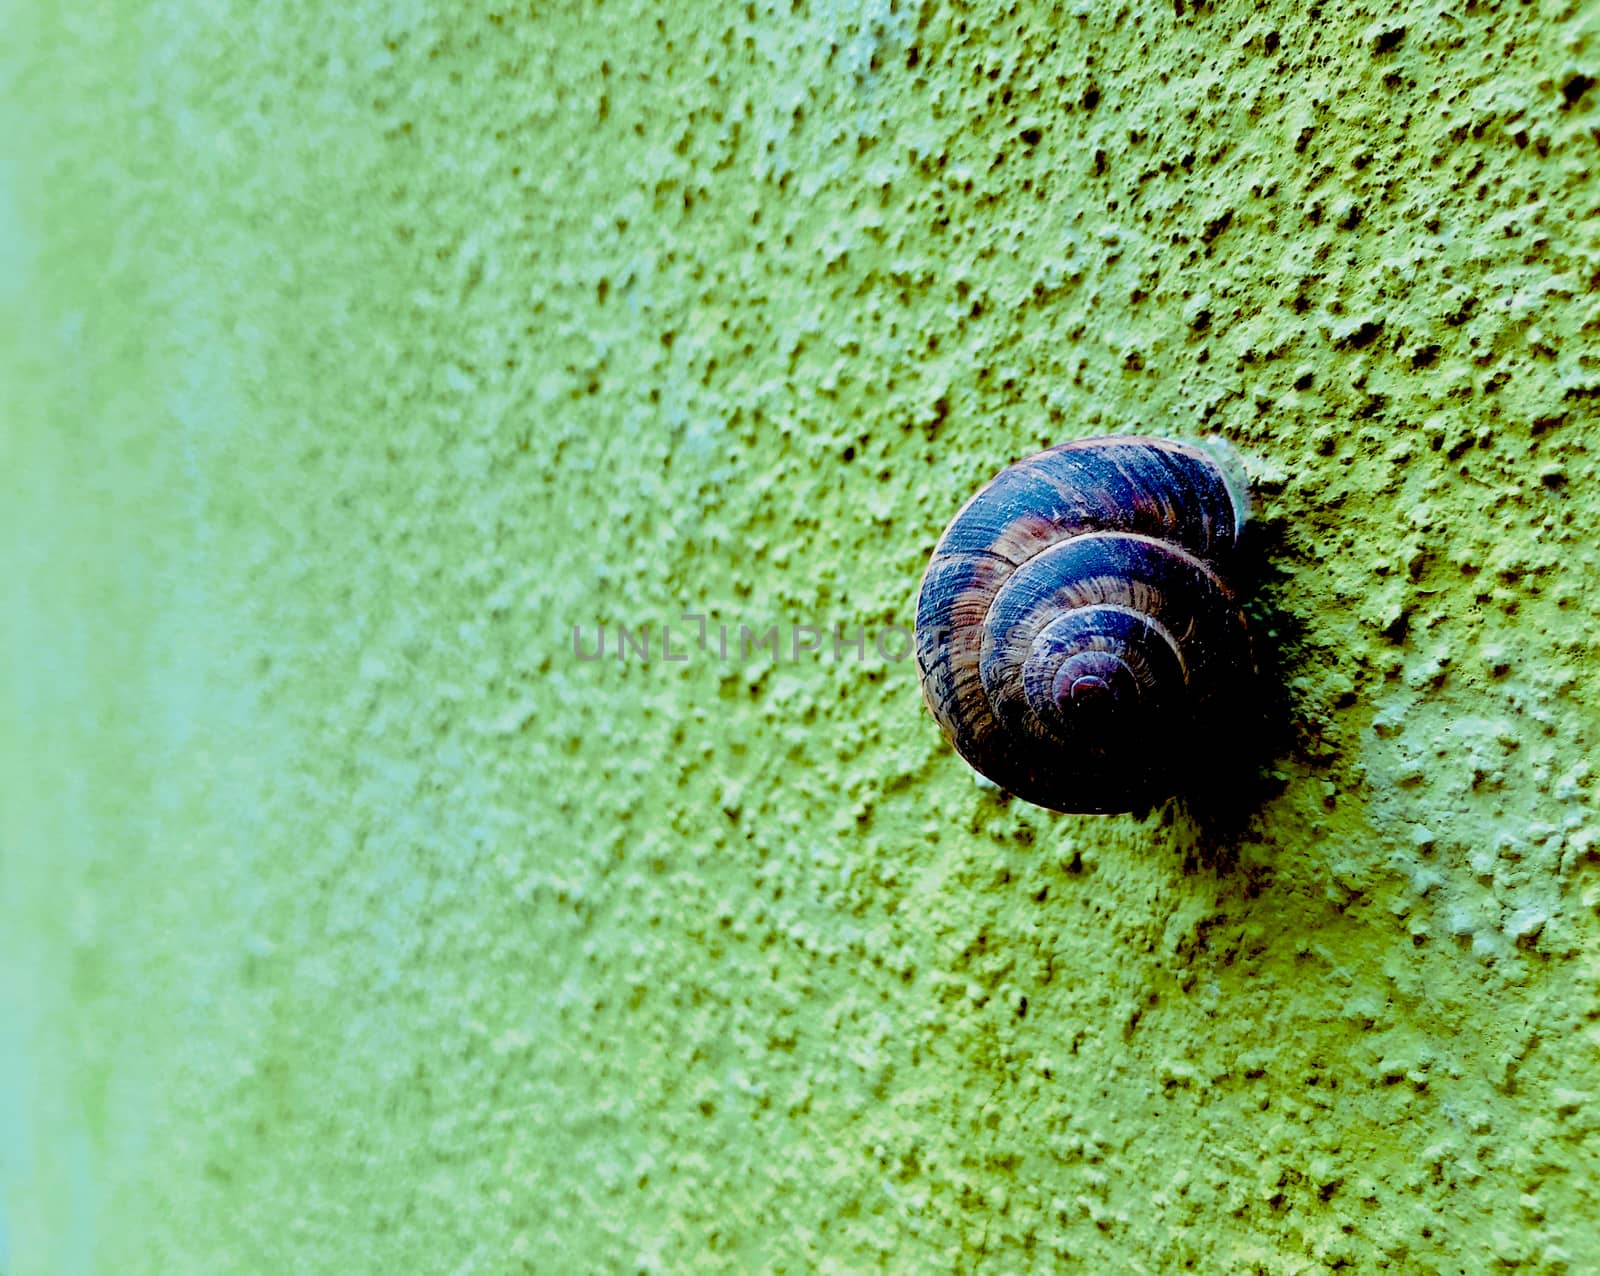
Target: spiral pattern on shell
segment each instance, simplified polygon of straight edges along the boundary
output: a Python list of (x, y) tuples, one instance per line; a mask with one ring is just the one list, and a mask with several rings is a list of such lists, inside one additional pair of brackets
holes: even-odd
[(1189, 749), (1226, 747), (1226, 732), (1209, 735), (1243, 689), (1251, 666), (1245, 623), (1230, 583), (1247, 509), (1244, 483), (1219, 457), (1195, 445), (1138, 435), (1066, 442), (1003, 470), (959, 511), (937, 544), (920, 589), (916, 620), (916, 655), (924, 698), (946, 736), (969, 764), (1002, 788), (1045, 808), (1077, 812), (1128, 811), (1182, 788), (1178, 772)]

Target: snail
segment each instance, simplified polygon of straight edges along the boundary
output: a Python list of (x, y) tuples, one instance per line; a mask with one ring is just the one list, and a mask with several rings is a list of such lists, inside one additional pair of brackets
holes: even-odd
[(999, 787), (1039, 806), (1066, 812), (1103, 813), (1142, 809), (1180, 790), (1185, 758), (1208, 760), (1229, 747), (1230, 717), (1242, 709), (1253, 670), (1246, 624), (1232, 583), (1249, 502), (1242, 468), (1220, 440), (1204, 446), (1128, 434), (1063, 443), (1004, 469), (961, 508), (938, 541), (920, 586), (915, 625), (916, 660), (924, 699), (947, 739), (970, 765)]

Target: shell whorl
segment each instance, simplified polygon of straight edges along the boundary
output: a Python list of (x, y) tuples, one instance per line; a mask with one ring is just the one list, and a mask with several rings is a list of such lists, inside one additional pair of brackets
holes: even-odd
[(1006, 790), (1051, 809), (1085, 812), (1128, 810), (1172, 791), (1172, 769), (1198, 729), (1239, 686), (1250, 665), (1244, 622), (1230, 585), (1246, 511), (1244, 486), (1227, 462), (1194, 445), (1137, 435), (1065, 443), (1004, 469), (960, 510), (940, 539), (921, 585), (916, 622), (917, 661), (924, 697), (947, 738), (973, 767)]

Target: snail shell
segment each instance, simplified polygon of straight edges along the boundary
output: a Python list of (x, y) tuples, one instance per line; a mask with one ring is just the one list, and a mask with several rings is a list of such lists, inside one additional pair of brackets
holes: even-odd
[(1246, 488), (1235, 462), (1194, 445), (1150, 437), (1120, 436), (1064, 443), (1006, 468), (967, 502), (940, 538), (921, 584), (916, 617), (916, 659), (924, 698), (947, 738), (966, 761), (1000, 787), (1040, 806), (1073, 813), (1136, 810), (1176, 791), (1186, 753), (1229, 748), (1224, 716), (1242, 698), (1252, 668), (1244, 619), (1230, 583), (1247, 509)]

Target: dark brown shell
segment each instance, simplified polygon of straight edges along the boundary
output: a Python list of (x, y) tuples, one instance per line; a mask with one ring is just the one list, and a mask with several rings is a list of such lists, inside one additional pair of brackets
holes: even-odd
[(1209, 452), (1193, 445), (1137, 435), (1067, 442), (1010, 466), (976, 494), (955, 517), (935, 549), (919, 593), (915, 648), (924, 698), (947, 738), (974, 768), (1004, 789), (1040, 806), (1073, 813), (1135, 810), (1178, 790), (1184, 751), (1206, 744), (1202, 737), (1243, 687), (1251, 666), (1245, 623), (1229, 581), (1247, 511), (1243, 483)]

